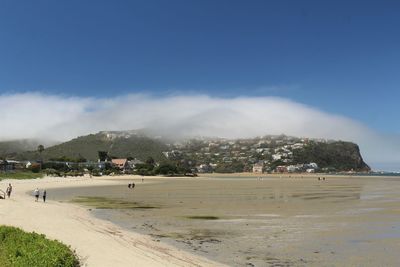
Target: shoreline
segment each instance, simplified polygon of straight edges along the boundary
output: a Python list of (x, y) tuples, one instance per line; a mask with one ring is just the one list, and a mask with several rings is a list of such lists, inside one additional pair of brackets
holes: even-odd
[[(99, 219), (91, 215), (87, 208), (68, 203), (63, 203), (51, 200), (51, 189), (67, 187), (114, 185), (122, 184), (120, 180), (141, 180), (141, 176), (120, 177), (114, 176), (96, 178), (62, 178), (48, 177), (40, 179), (26, 180), (1, 180), (0, 187), (5, 188), (10, 182), (13, 186), (13, 192), (10, 199), (0, 200), (2, 207), (0, 214), (0, 224), (18, 227), (30, 232), (34, 231), (41, 234), (45, 234), (48, 238), (59, 240), (75, 250), (80, 259), (82, 266), (194, 266), (224, 266), (224, 265), (179, 249), (164, 243), (156, 242), (149, 236), (126, 230), (110, 222)], [(48, 202), (35, 202), (33, 197), (26, 192), (31, 192), (37, 187), (48, 191)], [(145, 177), (145, 181), (149, 182), (152, 178)]]

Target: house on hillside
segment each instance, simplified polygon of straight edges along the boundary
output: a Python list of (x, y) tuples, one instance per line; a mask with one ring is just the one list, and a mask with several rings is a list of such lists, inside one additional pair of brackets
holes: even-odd
[(213, 171), (213, 167), (209, 164), (202, 164), (198, 166), (197, 167), (197, 171), (200, 173), (212, 173)]
[(275, 172), (280, 173), (284, 173), (288, 172), (287, 167), (285, 166), (278, 166), (275, 168)]
[(30, 161), (25, 161), (24, 164), (26, 169), (27, 169), (31, 167), (33, 163)]
[(130, 168), (129, 163), (128, 165), (128, 161), (125, 157), (124, 159), (112, 159), (112, 165), (117, 168), (124, 172), (125, 171), (129, 170)]
[(25, 166), (22, 162), (13, 160), (0, 160), (0, 171), (9, 171), (20, 170), (25, 168)]
[(128, 166), (129, 164), (130, 169), (134, 170), (136, 166), (136, 165), (140, 164), (144, 164), (144, 162), (135, 158), (135, 159), (128, 161)]
[(0, 160), (0, 171), (4, 171), (5, 172), (14, 170), (14, 165), (6, 160)]
[(263, 162), (259, 162), (259, 163), (254, 164), (252, 169), (253, 173), (263, 173), (264, 171), (264, 166)]

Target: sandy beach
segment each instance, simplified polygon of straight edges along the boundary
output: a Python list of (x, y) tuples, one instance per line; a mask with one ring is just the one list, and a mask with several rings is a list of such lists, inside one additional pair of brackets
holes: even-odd
[[(191, 254), (159, 242), (153, 241), (150, 237), (125, 230), (111, 223), (97, 219), (90, 215), (87, 209), (79, 206), (51, 200), (51, 189), (62, 187), (109, 185), (119, 183), (103, 179), (73, 178), (52, 178), (48, 177), (43, 179), (29, 180), (3, 180), (0, 184), (0, 188), (4, 190), (10, 181), (13, 187), (12, 199), (0, 200), (0, 224), (16, 226), (28, 231), (33, 231), (44, 234), (51, 239), (57, 239), (70, 246), (74, 249), (81, 260), (83, 266), (205, 266), (221, 266), (221, 264)], [(49, 199), (46, 203), (34, 201), (34, 197), (27, 194), (36, 188), (47, 189)]]
[[(59, 240), (75, 249), (84, 266), (221, 266), (225, 264), (229, 266), (395, 266), (399, 259), (397, 251), (400, 247), (400, 210), (397, 205), (400, 200), (400, 177), (360, 177), (317, 175), (266, 175), (262, 176), (229, 174), (187, 178), (145, 177), (142, 183), (141, 177), (129, 176), (92, 178), (48, 178), (33, 180), (11, 180), (14, 191), (11, 199), (0, 200), (0, 224), (17, 226), (26, 230), (45, 234), (50, 238)], [(48, 190), (48, 203), (38, 202), (26, 192), (32, 192), (37, 187)], [(109, 208), (97, 208), (89, 205), (93, 199)], [(134, 190), (126, 187), (132, 180), (137, 184)], [(5, 188), (9, 182), (5, 180), (0, 183), (0, 188)], [(72, 205), (72, 199), (84, 200)], [(318, 180), (318, 176), (325, 177), (324, 181)]]

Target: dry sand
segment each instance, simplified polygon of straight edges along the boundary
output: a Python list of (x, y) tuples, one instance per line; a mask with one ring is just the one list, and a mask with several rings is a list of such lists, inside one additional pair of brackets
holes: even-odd
[(4, 180), (0, 182), (0, 188), (4, 190), (10, 181), (13, 187), (12, 199), (0, 200), (0, 224), (16, 226), (28, 231), (33, 231), (44, 234), (51, 239), (57, 239), (72, 247), (80, 258), (83, 266), (175, 266), (221, 266), (221, 264), (188, 253), (168, 245), (153, 241), (150, 237), (125, 230), (111, 223), (91, 217), (87, 209), (75, 205), (53, 201), (43, 203), (41, 198), (39, 202), (34, 202), (34, 197), (27, 194), (28, 191), (32, 192), (36, 187), (50, 191), (51, 188), (64, 187), (104, 185), (109, 185), (121, 183), (104, 179), (72, 178), (48, 178), (33, 180)]

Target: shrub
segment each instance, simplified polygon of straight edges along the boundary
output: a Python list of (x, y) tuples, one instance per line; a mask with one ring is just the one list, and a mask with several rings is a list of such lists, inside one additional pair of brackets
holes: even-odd
[(30, 166), (30, 170), (34, 173), (39, 173), (41, 170), (41, 164), (35, 164), (37, 163), (33, 164)]
[(155, 169), (155, 174), (170, 175), (174, 175), (172, 174), (178, 173), (178, 169), (177, 169), (176, 165), (165, 163), (166, 164), (162, 164)]
[(35, 233), (27, 233), (18, 228), (6, 226), (0, 226), (0, 265), (5, 267), (12, 266), (20, 267), (27, 266), (34, 266), (51, 267), (55, 266), (74, 267), (80, 266), (79, 262), (76, 256), (69, 247), (56, 240), (49, 240), (43, 235)]

